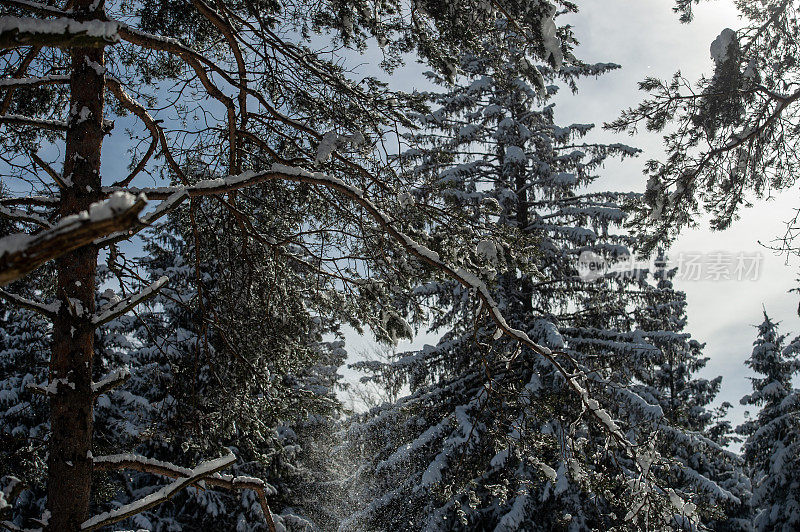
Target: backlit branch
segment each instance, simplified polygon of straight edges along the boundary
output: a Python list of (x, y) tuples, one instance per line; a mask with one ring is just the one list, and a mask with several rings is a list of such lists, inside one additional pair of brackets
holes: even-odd
[[(154, 199), (165, 199), (179, 192), (183, 192), (189, 197), (199, 197), (226, 193), (255, 185), (262, 182), (278, 180), (304, 183), (335, 190), (363, 208), (385, 233), (412, 255), (468, 288), (473, 290), (497, 327), (501, 332), (550, 361), (580, 398), (582, 404), (616, 442), (629, 451), (634, 452), (631, 445), (608, 414), (587, 392), (578, 381), (580, 375), (569, 372), (557, 359), (551, 350), (532, 341), (526, 333), (509, 326), (491, 295), (488, 288), (478, 277), (462, 268), (452, 267), (440, 259), (438, 254), (418, 243), (397, 228), (394, 221), (366, 197), (362, 190), (351, 186), (337, 178), (320, 173), (313, 173), (297, 168), (274, 164), (268, 172), (248, 172), (227, 178), (201, 181), (194, 186), (149, 188), (139, 190)], [(577, 366), (574, 360), (566, 353), (557, 353), (569, 361), (572, 366)]]
[(159, 505), (168, 500), (184, 488), (194, 485), (219, 471), (232, 465), (237, 460), (231, 452), (229, 455), (218, 459), (203, 463), (191, 471), (186, 471), (187, 475), (180, 474), (175, 481), (153, 493), (141, 499), (108, 512), (95, 516), (81, 524), (81, 530), (92, 531), (115, 523)]
[(143, 302), (155, 296), (168, 280), (167, 276), (162, 276), (156, 281), (152, 283), (140, 291), (117, 302), (112, 303), (100, 308), (92, 319), (92, 323), (96, 326), (104, 324), (126, 313)]

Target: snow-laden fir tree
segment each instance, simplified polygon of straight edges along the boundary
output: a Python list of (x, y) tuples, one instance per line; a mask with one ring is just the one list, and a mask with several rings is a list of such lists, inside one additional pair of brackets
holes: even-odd
[[(48, 427), (48, 410), (45, 396), (35, 393), (30, 386), (42, 382), (47, 373), (50, 338), (50, 323), (32, 310), (16, 308), (6, 301), (0, 301), (0, 489), (8, 506), (4, 509), (0, 503), (0, 520), (7, 520), (19, 526), (37, 524), (25, 520), (30, 517), (39, 517), (43, 514), (45, 502), (45, 478), (43, 469), (46, 457), (46, 446)], [(41, 286), (46, 286), (47, 276), (52, 274), (52, 269), (46, 269), (33, 277), (24, 279), (8, 287), (23, 297), (29, 298), (46, 296)]]
[(758, 327), (758, 336), (747, 364), (758, 376), (751, 378), (753, 392), (743, 397), (740, 403), (760, 408), (757, 415), (738, 427), (737, 431), (746, 437), (742, 451), (753, 486), (752, 506), (755, 514), (753, 524), (757, 531), (783, 531), (796, 530), (800, 525), (800, 465), (797, 460), (800, 449), (800, 392), (793, 387), (792, 380), (800, 369), (800, 342), (797, 338), (787, 344), (785, 335), (779, 333), (778, 324), (771, 320), (764, 311), (764, 320)]
[(659, 405), (664, 415), (649, 429), (657, 436), (658, 452), (672, 463), (667, 469), (671, 482), (684, 486), (696, 485), (698, 490), (705, 487), (703, 478), (714, 479), (722, 489), (729, 491), (737, 499), (730, 499), (709, 525), (716, 529), (746, 529), (748, 525), (750, 492), (749, 483), (740, 458), (725, 447), (735, 440), (729, 421), (723, 418), (731, 405), (725, 402), (717, 408), (710, 407), (720, 390), (722, 378), (705, 379), (696, 375), (706, 366), (709, 359), (702, 354), (703, 345), (687, 333), (686, 294), (674, 287), (674, 279), (679, 267), (670, 267), (668, 257), (660, 250), (653, 263), (653, 283), (643, 288), (631, 317), (655, 350), (650, 350), (647, 362), (634, 370), (633, 389), (649, 403)]
[[(532, 353), (498, 339), (493, 325), (485, 325), (469, 291), (452, 282), (429, 282), (416, 290), (445, 311), (430, 313), (432, 327), (444, 333), (437, 346), (401, 355), (392, 364), (362, 364), (390, 386), (407, 383), (413, 392), (396, 404), (376, 408), (346, 433), (356, 444), (347, 449), (367, 461), (352, 481), (353, 499), (367, 502), (344, 523), (343, 529), (460, 530), (590, 529), (692, 527), (694, 523), (722, 518), (724, 505), (740, 503), (741, 482), (725, 489), (703, 473), (718, 474), (721, 481), (736, 477), (735, 460), (726, 455), (707, 468), (705, 454), (724, 455), (718, 446), (679, 422), (670, 439), (674, 446), (698, 449), (691, 457), (663, 456), (657, 427), (667, 423), (658, 397), (641, 397), (640, 374), (650, 371), (661, 354), (657, 340), (670, 336), (688, 350), (686, 365), (698, 353), (673, 317), (664, 334), (640, 324), (630, 315), (654, 289), (643, 272), (592, 275), (578, 267), (581, 260), (608, 262), (628, 258), (636, 243), (618, 228), (626, 220), (620, 204), (629, 195), (586, 190), (597, 178), (596, 172), (608, 155), (632, 155), (637, 151), (624, 145), (589, 144), (580, 140), (592, 125), (557, 126), (551, 100), (559, 78), (569, 85), (582, 76), (603, 74), (617, 65), (586, 65), (563, 53), (556, 35), (535, 47), (500, 17), (495, 37), (486, 38), (481, 49), (463, 57), (460, 66), (468, 82), (432, 97), (436, 110), (418, 118), (427, 131), (411, 138), (419, 146), (405, 155), (421, 182), (414, 196), (423, 201), (436, 190), (475, 224), (493, 228), (470, 254), (453, 257), (466, 267), (479, 268), (509, 323), (552, 351), (610, 411), (627, 438), (639, 447), (633, 459), (590, 416), (555, 365)], [(461, 238), (446, 226), (432, 228), (444, 250)], [(714, 384), (684, 394), (700, 393), (693, 416), (702, 417)], [(541, 25), (555, 29), (552, 10), (543, 10)], [(547, 58), (549, 65), (533, 65), (529, 59), (536, 53)]]

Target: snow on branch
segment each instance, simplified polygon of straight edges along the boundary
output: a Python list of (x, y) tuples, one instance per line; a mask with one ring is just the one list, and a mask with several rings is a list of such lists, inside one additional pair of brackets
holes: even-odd
[(51, 224), (47, 220), (35, 213), (27, 213), (23, 211), (8, 208), (4, 206), (0, 205), (0, 215), (6, 218), (14, 221), (35, 224), (45, 228), (50, 228)]
[(133, 234), (153, 223), (164, 215), (170, 212), (180, 205), (184, 200), (189, 198), (188, 194), (185, 190), (181, 189), (172, 194), (164, 200), (152, 211), (142, 216), (136, 226), (124, 231), (116, 232), (95, 241), (94, 244), (100, 247), (114, 243), (128, 238)]
[[(230, 475), (223, 475), (217, 472), (232, 464), (235, 458), (232, 454), (220, 460), (231, 459), (228, 463), (200, 477), (196, 473), (203, 465), (193, 470), (170, 463), (131, 454), (120, 454), (93, 458), (93, 469), (109, 471), (126, 469), (173, 478), (178, 480), (162, 489), (161, 492), (177, 483), (182, 481), (182, 488), (202, 482), (205, 484), (231, 490), (238, 489), (249, 489), (255, 491), (259, 499), (268, 528), (272, 532), (276, 530), (266, 498), (267, 491), (273, 494), (275, 490), (259, 479), (248, 477), (234, 477)], [(101, 524), (91, 528), (87, 527), (88, 522), (83, 524), (83, 529), (92, 530), (105, 525)], [(126, 516), (133, 515), (142, 511), (147, 508), (143, 508)], [(113, 521), (105, 521), (104, 524), (109, 524), (120, 519)], [(140, 501), (127, 506), (134, 506), (142, 502)], [(114, 511), (119, 513), (124, 507)], [(206, 465), (206, 470), (211, 466)], [(102, 516), (97, 516), (94, 521)]]
[(97, 326), (104, 324), (126, 313), (141, 303), (155, 296), (168, 280), (167, 276), (162, 276), (156, 281), (152, 283), (139, 292), (118, 301), (110, 303), (101, 307), (92, 319), (92, 323)]
[(117, 522), (156, 506), (168, 500), (183, 489), (199, 482), (219, 471), (226, 468), (235, 463), (236, 457), (232, 452), (227, 455), (217, 459), (202, 463), (185, 475), (181, 475), (173, 482), (153, 493), (131, 503), (93, 517), (81, 524), (81, 530), (92, 531)]
[[(572, 366), (576, 366), (575, 361), (566, 353), (554, 353), (548, 348), (535, 343), (525, 332), (509, 326), (485, 283), (474, 274), (462, 268), (453, 267), (441, 260), (438, 254), (397, 229), (392, 218), (382, 211), (358, 188), (354, 187), (335, 177), (319, 172), (310, 172), (301, 168), (287, 166), (275, 163), (268, 171), (257, 172), (251, 171), (223, 178), (200, 181), (194, 185), (151, 188), (135, 190), (153, 199), (166, 199), (182, 193), (187, 197), (195, 197), (220, 194), (252, 186), (265, 181), (276, 180), (305, 183), (335, 190), (363, 208), (381, 227), (384, 231), (412, 255), (466, 287), (474, 291), (500, 332), (547, 359), (566, 380), (571, 389), (577, 394), (583, 406), (617, 444), (633, 454), (633, 447), (605, 409), (592, 399), (578, 380), (581, 375), (572, 374), (557, 360), (556, 355), (564, 356)], [(113, 192), (115, 188), (107, 188), (107, 192)]]
[(26, 17), (2, 16), (0, 20), (0, 49), (6, 49), (32, 45), (40, 46), (73, 47), (102, 46), (119, 42), (119, 22), (96, 20), (81, 22), (68, 18), (60, 18), (48, 20)]
[(51, 6), (30, 0), (4, 0), (3, 3), (8, 6), (12, 6), (42, 15), (48, 16), (68, 16), (71, 10), (64, 11)]
[(70, 77), (65, 75), (48, 75), (48, 76), (28, 78), (10, 78), (0, 79), (0, 89), (17, 88), (27, 88), (53, 84), (65, 84), (69, 82)]
[(27, 117), (22, 115), (10, 114), (0, 115), (0, 124), (4, 124), (28, 126), (55, 131), (66, 131), (68, 127), (67, 123), (63, 121), (59, 121)]
[(28, 274), (43, 264), (64, 254), (85, 245), (105, 235), (132, 227), (138, 220), (138, 215), (144, 207), (147, 198), (143, 195), (136, 196), (125, 192), (116, 192), (104, 201), (92, 204), (88, 210), (62, 219), (54, 227), (36, 234), (16, 233), (0, 239), (0, 287)]
[(0, 299), (3, 299), (11, 303), (17, 307), (23, 308), (34, 311), (50, 319), (56, 318), (56, 308), (52, 306), (42, 304), (12, 293), (7, 292), (4, 290), (0, 289)]
[(112, 372), (106, 377), (99, 381), (92, 384), (92, 391), (95, 397), (99, 396), (128, 381), (131, 377), (131, 372), (126, 368), (121, 368)]

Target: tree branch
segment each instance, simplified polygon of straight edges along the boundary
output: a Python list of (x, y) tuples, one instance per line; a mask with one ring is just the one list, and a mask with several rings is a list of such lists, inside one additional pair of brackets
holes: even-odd
[(20, 115), (8, 114), (4, 115), (0, 115), (0, 124), (4, 124), (30, 126), (55, 131), (66, 131), (68, 127), (67, 123), (63, 121), (59, 121), (43, 119), (33, 118)]
[(111, 511), (93, 517), (81, 524), (81, 530), (92, 531), (117, 522), (156, 506), (168, 500), (181, 490), (197, 483), (235, 463), (236, 457), (231, 452), (229, 455), (218, 459), (203, 463), (191, 471), (181, 471), (181, 475), (172, 483), (141, 499)]
[[(381, 227), (390, 237), (412, 255), (468, 288), (473, 290), (495, 324), (503, 334), (520, 343), (548, 360), (566, 380), (569, 385), (580, 398), (582, 404), (601, 425), (612, 439), (632, 454), (633, 447), (607, 413), (588, 393), (577, 380), (578, 375), (571, 373), (556, 359), (556, 355), (549, 349), (534, 342), (525, 332), (509, 326), (485, 284), (478, 277), (462, 268), (452, 267), (440, 259), (438, 254), (418, 243), (395, 227), (394, 221), (367, 198), (362, 190), (351, 186), (337, 178), (320, 173), (312, 173), (303, 169), (274, 164), (268, 172), (247, 172), (226, 178), (201, 181), (192, 186), (151, 188), (137, 190), (154, 199), (164, 199), (182, 191), (190, 197), (216, 195), (252, 186), (261, 182), (276, 180), (306, 183), (335, 190), (363, 208)], [(556, 353), (567, 359), (574, 366), (578, 366), (568, 353)], [(114, 189), (105, 189), (110, 192)]]
[(155, 296), (168, 280), (167, 276), (163, 276), (139, 292), (117, 302), (103, 306), (95, 315), (92, 319), (92, 323), (97, 326), (104, 324), (126, 313), (143, 302)]
[(8, 89), (23, 88), (36, 87), (44, 85), (61, 84), (69, 83), (69, 76), (59, 75), (48, 76), (33, 78), (12, 78), (0, 79), (0, 89)]
[(54, 7), (37, 2), (26, 0), (3, 0), (3, 4), (15, 7), (39, 14), (41, 15), (63, 17), (69, 16), (69, 13)]
[(97, 397), (126, 382), (131, 378), (131, 373), (127, 368), (123, 368), (111, 372), (108, 376), (101, 380), (92, 384), (92, 391), (95, 397)]
[(106, 86), (124, 108), (139, 118), (151, 134), (151, 142), (146, 153), (127, 177), (113, 184), (113, 186), (127, 186), (133, 179), (136, 175), (142, 171), (154, 153), (160, 141), (162, 145), (162, 150), (172, 166), (176, 165), (172, 159), (168, 146), (166, 142), (166, 138), (162, 130), (146, 109), (130, 97), (117, 79), (109, 77), (106, 80)]
[[(164, 476), (170, 478), (178, 478), (190, 476), (191, 470), (172, 464), (135, 455), (114, 455), (94, 458), (94, 469), (101, 471), (111, 471), (125, 469)], [(270, 532), (275, 532), (275, 526), (266, 498), (268, 486), (260, 479), (249, 477), (234, 477), (230, 475), (222, 475), (217, 473), (207, 477), (202, 481), (206, 484), (230, 490), (241, 489), (249, 489), (255, 491), (259, 499), (263, 514)]]
[(95, 21), (81, 22), (67, 18), (60, 18), (52, 20), (46, 20), (24, 17), (0, 16), (0, 49), (7, 49), (25, 46), (44, 46), (68, 48), (73, 47), (88, 47), (103, 46), (119, 42), (119, 36), (118, 31), (120, 26), (119, 22)]
[(40, 166), (54, 181), (61, 190), (65, 189), (67, 185), (66, 185), (59, 174), (47, 163), (36, 154), (36, 152), (31, 151), (30, 156), (36, 165)]
[(5, 285), (31, 272), (43, 264), (68, 252), (88, 244), (102, 236), (132, 227), (138, 220), (138, 216), (146, 202), (146, 197), (141, 194), (137, 197), (123, 192), (115, 194), (107, 200), (93, 204), (89, 210), (63, 218), (54, 228), (32, 235), (22, 233), (14, 234), (0, 239), (0, 286)]
[(19, 210), (13, 209), (0, 205), (0, 216), (19, 222), (32, 223), (44, 228), (51, 228), (52, 226), (47, 220), (36, 214), (30, 214)]
[(15, 305), (15, 306), (36, 312), (52, 320), (56, 317), (56, 311), (51, 307), (28, 299), (13, 293), (7, 292), (4, 290), (0, 289), (0, 298), (1, 298)]

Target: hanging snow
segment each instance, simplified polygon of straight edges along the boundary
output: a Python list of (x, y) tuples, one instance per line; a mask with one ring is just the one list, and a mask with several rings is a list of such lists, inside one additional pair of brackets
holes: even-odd
[(731, 44), (737, 42), (735, 31), (729, 28), (725, 28), (712, 43), (710, 49), (711, 56), (714, 61), (718, 65), (727, 61), (729, 51)]
[(561, 68), (563, 61), (563, 53), (561, 49), (561, 41), (557, 36), (557, 29), (554, 18), (557, 10), (556, 7), (551, 5), (549, 8), (549, 12), (548, 16), (544, 17), (541, 22), (541, 31), (545, 52), (546, 59), (551, 58), (554, 66), (557, 69)]

